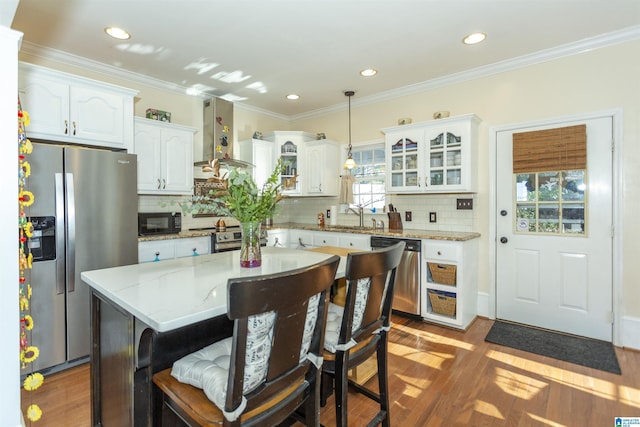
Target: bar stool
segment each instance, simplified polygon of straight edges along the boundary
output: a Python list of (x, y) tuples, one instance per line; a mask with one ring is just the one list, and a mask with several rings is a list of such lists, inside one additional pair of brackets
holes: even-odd
[[(322, 400), (324, 404), (333, 387), (335, 394), (336, 426), (341, 427), (348, 427), (347, 395), (349, 386), (380, 404), (380, 409), (368, 426), (380, 424), (387, 427), (390, 425), (389, 412), (389, 395), (387, 377), (387, 334), (390, 328), (390, 316), (395, 284), (396, 273), (406, 242), (400, 242), (392, 246), (372, 252), (361, 252), (348, 254), (346, 267), (347, 293), (344, 308), (330, 302), (326, 329), (323, 374)], [(379, 394), (374, 392), (348, 379), (348, 371), (368, 360), (375, 353), (377, 357), (377, 367)]]
[[(322, 351), (329, 294), (339, 263), (339, 257), (333, 255), (328, 260), (303, 269), (269, 275), (230, 279), (228, 283), (228, 317), (234, 321), (233, 336), (206, 347), (175, 362), (173, 367), (155, 374), (152, 380), (162, 392), (162, 426), (259, 426), (276, 425), (286, 420), (298, 410), (304, 410), (304, 421), (307, 426), (319, 426), (320, 368), (322, 364)], [(303, 419), (301, 414), (297, 414), (296, 419)]]

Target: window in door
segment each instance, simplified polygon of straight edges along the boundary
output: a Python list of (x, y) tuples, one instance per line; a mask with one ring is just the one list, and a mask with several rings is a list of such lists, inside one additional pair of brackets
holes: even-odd
[(354, 175), (355, 181), (353, 186), (354, 204), (361, 206), (367, 209), (374, 209), (382, 211), (385, 205), (385, 150), (384, 143), (379, 144), (355, 147), (352, 150), (352, 156), (357, 165), (352, 172)]
[(585, 170), (574, 170), (571, 171), (535, 172), (519, 174), (515, 174), (516, 204), (516, 233), (543, 233), (586, 235), (585, 211), (586, 199)]
[(587, 236), (586, 209), (587, 203), (586, 136), (586, 125), (579, 125), (570, 127), (513, 134), (513, 170), (515, 182), (515, 221), (514, 228), (516, 233), (527, 233), (581, 236)]

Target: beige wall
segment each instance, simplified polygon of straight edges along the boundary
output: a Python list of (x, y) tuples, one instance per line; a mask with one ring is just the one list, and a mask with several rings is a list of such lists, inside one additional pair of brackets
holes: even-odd
[[(638, 139), (640, 116), (640, 41), (635, 41), (522, 68), (394, 99), (357, 106), (357, 95), (352, 101), (352, 142), (367, 141), (383, 138), (379, 129), (396, 125), (399, 117), (410, 117), (415, 122), (430, 120), (434, 111), (448, 110), (454, 115), (474, 113), (482, 119), (478, 144), (479, 189), (475, 199), (475, 216), (473, 222), (482, 235), (480, 246), (479, 290), (486, 293), (489, 289), (489, 140), (491, 127), (618, 108), (623, 110), (623, 141), (618, 141), (618, 149), (623, 149), (623, 223), (624, 227), (623, 316), (640, 317), (640, 307), (633, 302), (640, 300), (640, 266), (635, 259), (636, 240), (640, 235), (640, 226), (634, 219), (640, 207), (640, 176), (637, 166), (640, 160), (640, 143)], [(129, 82), (95, 74), (91, 75), (78, 69), (25, 56), (19, 59), (137, 89), (141, 92), (136, 99), (135, 114), (142, 117), (146, 108), (152, 107), (172, 111), (172, 122), (201, 128), (201, 100), (187, 96), (140, 85), (132, 86)], [(346, 110), (290, 123), (273, 115), (264, 114), (237, 107), (234, 122), (238, 139), (249, 139), (255, 130), (266, 132), (276, 130), (302, 130), (313, 133), (323, 132), (331, 139), (346, 143), (348, 130)], [(320, 205), (317, 200), (299, 201), (295, 204), (301, 210), (307, 202), (315, 211)], [(195, 153), (201, 152), (201, 134), (197, 133)]]
[[(454, 115), (474, 113), (482, 119), (478, 151), (479, 185), (475, 208), (478, 212), (478, 231), (482, 234), (480, 255), (479, 290), (487, 293), (489, 289), (489, 167), (489, 128), (496, 126), (619, 108), (623, 109), (623, 141), (618, 141), (617, 149), (623, 149), (623, 223), (624, 227), (623, 252), (623, 316), (640, 317), (640, 306), (633, 301), (640, 301), (640, 265), (636, 260), (637, 240), (640, 236), (640, 224), (634, 220), (640, 208), (640, 184), (639, 180), (640, 148), (639, 134), (640, 111), (640, 41), (593, 51), (424, 92), (384, 102), (357, 107), (352, 106), (352, 141), (369, 140), (381, 137), (379, 129), (396, 125), (399, 117), (411, 117), (414, 123), (431, 119), (434, 111), (448, 110)], [(301, 130), (320, 129), (335, 139), (343, 141), (347, 140), (346, 111), (294, 123), (293, 128)]]

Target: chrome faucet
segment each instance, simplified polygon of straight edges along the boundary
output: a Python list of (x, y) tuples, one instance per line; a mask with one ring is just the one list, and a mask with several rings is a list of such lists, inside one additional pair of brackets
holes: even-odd
[(363, 228), (364, 226), (364, 210), (362, 206), (358, 206), (358, 210), (356, 211), (355, 209), (348, 207), (347, 208), (345, 212), (347, 214), (350, 210), (351, 211), (356, 214), (359, 215), (359, 227)]

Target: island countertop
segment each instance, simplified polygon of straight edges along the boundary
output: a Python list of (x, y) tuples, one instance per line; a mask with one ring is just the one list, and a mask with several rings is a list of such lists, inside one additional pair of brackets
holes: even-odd
[[(323, 261), (332, 256), (327, 254), (289, 249), (266, 247), (262, 249), (262, 266), (254, 268), (240, 268), (240, 251), (225, 252), (97, 270), (82, 272), (81, 279), (96, 291), (158, 332), (166, 332), (216, 316), (227, 315), (227, 279), (235, 277), (246, 277), (277, 273), (304, 267)], [(343, 277), (345, 272), (345, 258), (342, 256), (336, 277)]]

